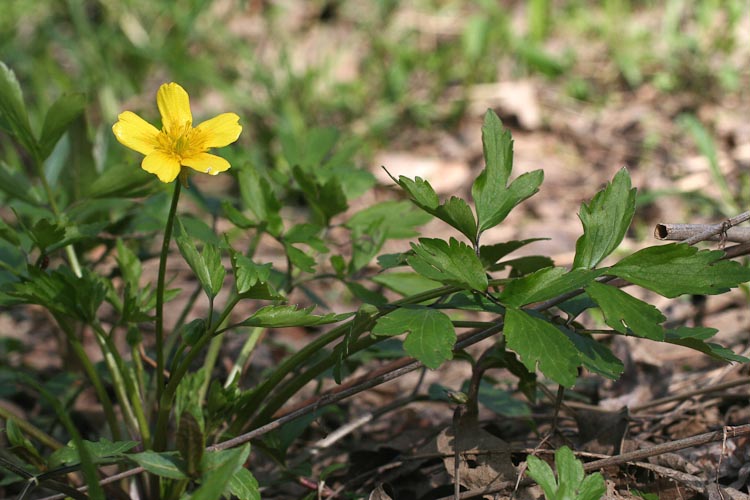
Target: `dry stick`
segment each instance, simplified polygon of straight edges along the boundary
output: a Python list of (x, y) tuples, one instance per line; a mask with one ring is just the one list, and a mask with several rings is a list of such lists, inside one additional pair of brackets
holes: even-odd
[[(656, 239), (668, 241), (681, 241), (710, 230), (713, 231), (716, 225), (710, 224), (680, 224), (660, 223), (655, 226), (654, 235)], [(726, 231), (726, 233), (723, 240), (740, 243), (750, 242), (750, 228), (746, 227), (732, 227)], [(713, 241), (720, 241), (723, 237), (719, 234), (715, 234), (706, 240)]]
[(650, 408), (671, 402), (684, 400), (694, 396), (715, 392), (739, 386), (750, 384), (750, 377), (744, 377), (735, 380), (677, 394), (653, 400), (643, 404), (632, 407), (631, 410), (634, 413)]
[[(342, 385), (326, 394), (320, 396), (314, 401), (289, 412), (265, 425), (237, 437), (209, 447), (205, 451), (218, 451), (238, 446), (280, 427), (286, 423), (318, 409), (323, 406), (337, 402), (358, 393), (399, 377), (423, 366), (421, 362), (406, 357), (391, 363), (379, 369), (364, 377)], [(721, 233), (738, 224), (750, 220), (750, 210), (719, 224), (710, 227), (704, 231), (681, 242), (691, 245)], [(504, 323), (501, 319), (492, 327), (479, 331), (468, 332), (460, 337), (455, 346), (456, 350), (463, 349), (495, 334), (503, 329)], [(552, 307), (581, 293), (581, 291), (575, 291), (536, 305), (533, 310), (542, 310)], [(142, 466), (108, 477), (102, 480), (99, 484), (106, 484), (144, 472)], [(42, 500), (59, 500), (65, 496), (57, 495)]]

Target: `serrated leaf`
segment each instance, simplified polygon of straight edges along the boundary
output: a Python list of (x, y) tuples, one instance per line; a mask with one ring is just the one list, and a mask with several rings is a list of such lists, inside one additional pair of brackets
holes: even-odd
[(229, 489), (230, 493), (238, 498), (238, 500), (261, 500), (261, 496), (259, 490), (259, 484), (250, 471), (244, 468), (241, 468), (233, 474), (229, 484)]
[(664, 339), (664, 330), (661, 324), (667, 319), (657, 308), (634, 297), (613, 286), (594, 282), (586, 287), (586, 292), (600, 307), (605, 317), (605, 322), (616, 331), (627, 335), (629, 329), (637, 336), (653, 340), (660, 341)]
[(124, 281), (134, 287), (138, 287), (139, 282), (142, 272), (142, 267), (140, 261), (134, 252), (123, 243), (122, 239), (118, 238), (116, 242), (117, 255), (116, 258), (120, 272)]
[(407, 257), (407, 261), (414, 270), (426, 277), (444, 284), (482, 291), (486, 290), (488, 286), (488, 280), (481, 262), (472, 248), (464, 243), (452, 238), (449, 243), (439, 239), (419, 238), (419, 244), (411, 244), (414, 254)]
[(568, 329), (562, 329), (563, 333), (572, 341), (575, 347), (578, 352), (581, 363), (586, 369), (601, 376), (617, 381), (624, 371), (624, 366), (621, 360), (616, 357), (609, 348), (599, 342), (589, 335), (582, 334)]
[(316, 260), (312, 257), (308, 255), (302, 250), (296, 247), (291, 244), (285, 243), (284, 246), (287, 256), (292, 265), (300, 269), (301, 271), (309, 273), (314, 273), (315, 271)]
[(616, 276), (670, 298), (685, 294), (719, 294), (750, 280), (750, 269), (734, 261), (720, 260), (725, 254), (721, 251), (700, 250), (687, 244), (674, 243), (660, 246), (645, 248), (623, 259), (609, 269), (608, 273)]
[(15, 137), (23, 146), (28, 152), (35, 156), (38, 152), (38, 145), (30, 126), (28, 116), (24, 102), (21, 88), (14, 72), (2, 62), (0, 62), (0, 128), (6, 131)]
[(452, 359), (452, 350), (456, 340), (455, 330), (449, 317), (440, 311), (424, 307), (412, 306), (397, 309), (378, 319), (376, 324), (372, 331), (373, 335), (392, 336), (408, 332), (403, 346), (407, 353), (420, 361), (430, 369), (437, 369), (444, 361)]
[(426, 278), (417, 273), (409, 272), (391, 272), (389, 273), (383, 273), (376, 275), (371, 278), (374, 282), (379, 284), (403, 296), (408, 296), (413, 295), (443, 286), (440, 282)]
[(299, 167), (294, 167), (292, 170), (293, 176), (300, 188), (305, 199), (313, 210), (317, 220), (323, 226), (327, 226), (331, 218), (336, 215), (345, 211), (348, 207), (346, 196), (338, 180), (334, 178), (330, 179), (324, 183), (320, 183), (310, 172), (305, 171)]
[(257, 264), (251, 259), (233, 250), (231, 259), (234, 272), (235, 282), (235, 287), (238, 294), (244, 294), (258, 284), (268, 282), (272, 268), (272, 263), (262, 264)]
[(30, 228), (29, 235), (37, 246), (42, 252), (46, 252), (47, 248), (64, 239), (65, 235), (65, 227), (58, 224), (47, 219), (40, 219)]
[(332, 313), (321, 315), (314, 315), (310, 313), (314, 308), (313, 306), (301, 309), (294, 305), (271, 305), (262, 308), (241, 323), (242, 326), (252, 326), (270, 328), (277, 328), (295, 326), (315, 326), (337, 322), (341, 321), (353, 315), (353, 313), (338, 314)]
[(636, 188), (631, 188), (631, 182), (627, 170), (623, 168), (615, 176), (612, 181), (601, 191), (596, 194), (589, 204), (583, 203), (579, 215), (583, 225), (583, 234), (577, 241), (573, 268), (593, 268), (614, 251), (623, 239), (630, 225), (635, 209)]
[(222, 212), (229, 221), (240, 229), (249, 229), (258, 226), (258, 224), (247, 217), (239, 210), (228, 200), (224, 200), (221, 202)]
[(205, 438), (203, 432), (199, 423), (189, 410), (183, 410), (180, 417), (176, 437), (176, 445), (181, 457), (185, 463), (185, 469), (187, 474), (192, 477), (196, 477), (200, 472), (201, 461), (203, 456), (205, 444)]
[[(404, 189), (416, 205), (427, 212), (432, 214), (439, 207), (439, 199), (436, 193), (428, 181), (417, 176), (412, 180), (402, 175), (397, 179), (390, 177)], [(389, 176), (391, 175), (386, 171)]]
[(498, 298), (502, 303), (510, 307), (520, 308), (525, 305), (543, 301), (583, 287), (593, 282), (602, 272), (593, 270), (577, 269), (569, 271), (560, 267), (551, 267), (542, 269), (524, 277), (513, 280), (506, 284), (505, 288)]
[(537, 192), (543, 180), (543, 170), (538, 170), (521, 175), (508, 186), (513, 164), (513, 143), (509, 129), (503, 129), (501, 121), (491, 109), (485, 115), (482, 136), (485, 164), (485, 168), (475, 181), (472, 187), (472, 194), (476, 207), (479, 233), (497, 225), (506, 217), (514, 207)]
[(517, 353), (528, 370), (534, 372), (538, 368), (545, 376), (566, 387), (572, 387), (576, 381), (579, 362), (579, 355), (572, 341), (556, 327), (548, 322), (531, 315), (524, 311), (515, 309), (506, 309), (504, 333), (508, 347)]
[(356, 213), (345, 223), (346, 227), (353, 231), (356, 227), (366, 228), (376, 221), (382, 221), (380, 227), (385, 233), (387, 239), (401, 239), (414, 237), (419, 233), (413, 228), (428, 223), (431, 217), (423, 211), (415, 209), (413, 205), (406, 201), (385, 201), (366, 208)]
[(231, 490), (230, 483), (233, 477), (242, 467), (247, 459), (250, 449), (250, 445), (246, 444), (237, 448), (207, 453), (204, 458), (203, 467), (205, 471), (201, 479), (201, 486), (192, 493), (191, 500), (217, 500), (223, 497), (225, 491)]
[(78, 93), (73, 94), (63, 95), (57, 99), (49, 109), (46, 114), (39, 143), (40, 153), (42, 159), (46, 159), (50, 154), (57, 143), (69, 126), (83, 111), (86, 105), (85, 95)]
[(349, 274), (353, 274), (368, 265), (381, 249), (387, 238), (387, 230), (383, 228), (383, 219), (372, 222), (371, 226), (363, 227), (357, 226), (351, 231), (352, 247), (352, 255), (348, 270)]
[(127, 455), (127, 457), (135, 462), (149, 472), (158, 476), (178, 480), (187, 480), (188, 476), (184, 472), (184, 464), (175, 452), (167, 452), (159, 453), (151, 451), (143, 451), (145, 452)]

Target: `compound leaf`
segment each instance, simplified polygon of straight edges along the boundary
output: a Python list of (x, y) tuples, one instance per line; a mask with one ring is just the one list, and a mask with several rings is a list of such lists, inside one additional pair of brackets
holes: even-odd
[(412, 268), (420, 274), (431, 280), (438, 281), (444, 284), (482, 291), (486, 290), (488, 286), (488, 281), (481, 262), (472, 248), (464, 243), (452, 238), (449, 243), (441, 239), (419, 238), (419, 244), (411, 244), (414, 254), (407, 257), (407, 261)]
[(609, 269), (608, 273), (616, 276), (670, 298), (685, 294), (719, 294), (750, 280), (750, 269), (734, 261), (720, 260), (725, 254), (721, 251), (700, 250), (689, 245), (678, 243), (646, 248), (626, 257)]

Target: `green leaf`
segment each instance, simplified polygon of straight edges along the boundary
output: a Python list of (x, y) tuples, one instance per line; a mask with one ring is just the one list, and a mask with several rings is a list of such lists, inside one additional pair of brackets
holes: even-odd
[(555, 455), (555, 466), (557, 471), (558, 481), (561, 484), (569, 484), (574, 491), (582, 481), (584, 477), (584, 472), (582, 464), (575, 456), (572, 450), (566, 446), (564, 446), (556, 450)]
[(303, 170), (299, 167), (294, 167), (292, 172), (295, 180), (299, 186), (306, 200), (314, 212), (319, 223), (324, 226), (328, 225), (331, 218), (340, 213), (344, 212), (348, 207), (346, 196), (340, 184), (337, 179), (333, 178), (322, 184), (317, 181), (310, 173)]
[(120, 272), (125, 282), (135, 288), (138, 287), (140, 278), (142, 273), (142, 267), (140, 261), (134, 252), (123, 243), (122, 239), (118, 238), (116, 242), (117, 255), (116, 258)]
[(586, 292), (598, 305), (604, 314), (606, 323), (615, 330), (626, 335), (629, 328), (636, 336), (658, 341), (664, 340), (664, 330), (661, 324), (667, 319), (658, 309), (630, 295), (615, 287), (595, 282), (586, 287)]
[(39, 197), (33, 188), (28, 178), (21, 172), (12, 172), (10, 167), (4, 162), (0, 160), (0, 190), (10, 199), (18, 199), (35, 206), (41, 204)]
[(536, 255), (530, 255), (500, 262), (493, 265), (488, 268), (489, 271), (500, 271), (508, 267), (510, 268), (509, 277), (514, 278), (522, 277), (542, 269), (549, 267), (554, 267), (554, 262), (549, 257)]
[(673, 298), (683, 294), (719, 294), (750, 280), (750, 269), (734, 261), (720, 260), (725, 254), (721, 251), (700, 250), (687, 244), (673, 243), (643, 249), (623, 259), (611, 268), (608, 273), (658, 293), (666, 297)]
[(20, 85), (13, 71), (0, 61), (0, 128), (14, 136), (32, 156), (37, 154), (39, 146), (31, 129)]
[(542, 373), (559, 384), (568, 387), (572, 387), (576, 381), (579, 362), (579, 355), (572, 341), (556, 327), (548, 322), (531, 315), (524, 311), (515, 309), (507, 309), (506, 314), (504, 331), (508, 347), (517, 353), (528, 370), (534, 372), (538, 366)]
[(705, 342), (706, 339), (713, 337), (717, 330), (712, 328), (698, 327), (681, 327), (674, 330), (667, 330), (665, 337), (665, 342), (690, 348), (708, 355), (718, 360), (725, 362), (731, 362), (748, 363), (750, 359), (740, 355), (736, 354), (731, 350), (715, 343)]
[(403, 346), (407, 353), (420, 361), (430, 369), (437, 369), (444, 361), (452, 359), (452, 350), (455, 344), (456, 338), (455, 330), (449, 317), (438, 310), (416, 306), (410, 306), (397, 309), (378, 319), (376, 324), (372, 331), (373, 335), (393, 336), (408, 332)]
[(387, 238), (387, 230), (383, 228), (383, 219), (374, 221), (369, 227), (362, 227), (358, 226), (353, 229), (351, 234), (352, 244), (352, 255), (348, 270), (351, 275), (368, 265), (381, 249)]
[(244, 468), (241, 468), (233, 474), (229, 484), (229, 490), (231, 494), (235, 496), (240, 500), (261, 500), (258, 483), (250, 471)]
[(488, 267), (494, 264), (502, 258), (516, 250), (531, 243), (538, 241), (548, 240), (548, 238), (530, 238), (532, 239), (520, 240), (515, 240), (507, 242), (490, 245), (484, 245), (480, 247), (480, 259), (485, 267)]
[(176, 445), (180, 455), (186, 465), (185, 469), (187, 474), (192, 477), (196, 477), (200, 472), (200, 467), (205, 445), (205, 438), (203, 432), (199, 423), (190, 411), (186, 409), (182, 411), (176, 435)]
[(528, 455), (526, 460), (527, 466), (527, 475), (537, 482), (542, 489), (547, 500), (552, 500), (557, 498), (557, 482), (554, 473), (549, 465), (542, 460), (532, 455)]
[(608, 347), (598, 342), (590, 335), (583, 334), (572, 330), (564, 329), (563, 332), (574, 344), (578, 352), (581, 363), (586, 369), (601, 376), (617, 381), (624, 371), (624, 367), (622, 361), (617, 358)]
[(283, 228), (283, 223), (279, 213), (281, 205), (267, 180), (259, 175), (255, 168), (249, 167), (244, 167), (237, 169), (233, 169), (236, 173), (239, 184), (241, 197), (245, 206), (254, 214), (258, 225), (265, 224), (271, 235), (278, 236), (281, 232)]
[(601, 473), (597, 472), (596, 473), (586, 476), (583, 480), (578, 490), (578, 495), (577, 500), (598, 500), (604, 497), (607, 488), (605, 481)]
[(418, 273), (408, 272), (392, 272), (388, 273), (383, 273), (376, 275), (371, 278), (374, 282), (379, 284), (403, 296), (408, 296), (413, 295), (441, 287), (441, 283), (424, 277)]
[(412, 203), (405, 201), (386, 201), (371, 206), (357, 212), (345, 223), (345, 227), (353, 230), (358, 227), (363, 229), (369, 227), (376, 221), (381, 221), (380, 228), (385, 234), (387, 239), (399, 239), (412, 238), (419, 233), (413, 228), (427, 223), (430, 219), (429, 215), (423, 211), (415, 209)]
[(485, 168), (475, 181), (472, 187), (472, 193), (476, 206), (479, 233), (497, 225), (506, 217), (514, 207), (537, 192), (543, 180), (543, 170), (538, 170), (521, 175), (508, 186), (513, 164), (513, 143), (509, 129), (503, 129), (501, 121), (491, 109), (485, 115), (482, 136), (485, 164)]
[(235, 280), (235, 287), (238, 294), (242, 294), (248, 291), (253, 287), (260, 283), (266, 283), (270, 277), (272, 267), (272, 263), (262, 264), (257, 264), (251, 259), (235, 251), (231, 251), (231, 257)]
[(477, 224), (470, 207), (463, 199), (453, 196), (444, 204), (440, 205), (438, 196), (428, 182), (417, 176), (414, 181), (402, 176), (397, 179), (390, 177), (410, 195), (412, 202), (427, 213), (439, 218), (453, 227), (469, 238), (472, 243), (477, 242)]
[(292, 245), (285, 242), (284, 247), (288, 258), (292, 265), (300, 269), (301, 271), (309, 273), (314, 273), (315, 271), (316, 260), (302, 250)]
[(246, 461), (250, 451), (250, 445), (246, 444), (240, 447), (232, 449), (206, 453), (202, 466), (204, 471), (201, 481), (201, 486), (191, 494), (191, 500), (216, 500), (222, 497), (225, 491), (230, 489), (230, 482), (237, 471), (241, 469)]
[(481, 262), (472, 248), (464, 243), (451, 238), (449, 243), (439, 239), (419, 238), (419, 244), (411, 244), (414, 254), (408, 257), (407, 261), (413, 269), (427, 278), (444, 284), (482, 291), (486, 290), (488, 286), (488, 281)]
[(40, 153), (42, 159), (46, 159), (51, 153), (57, 143), (72, 122), (84, 111), (86, 104), (86, 99), (84, 95), (79, 93), (63, 95), (50, 107), (46, 114), (39, 143)]
[(338, 314), (331, 313), (323, 315), (314, 315), (310, 313), (314, 308), (313, 306), (306, 308), (300, 309), (295, 305), (271, 305), (262, 308), (241, 323), (242, 326), (252, 326), (270, 328), (278, 328), (294, 326), (317, 326), (341, 321), (353, 315), (352, 313)]
[(167, 452), (159, 453), (151, 451), (143, 451), (145, 452), (127, 455), (127, 457), (135, 462), (149, 472), (158, 476), (178, 480), (187, 480), (188, 478), (184, 471), (184, 464), (175, 452)]
[(580, 269), (575, 269), (569, 272), (560, 267), (543, 268), (531, 274), (511, 281), (507, 284), (498, 298), (501, 302), (509, 307), (519, 308), (525, 305), (543, 301), (583, 287), (594, 281), (603, 272)]
[(56, 243), (63, 241), (65, 237), (65, 227), (60, 225), (45, 218), (39, 220), (30, 228), (29, 235), (37, 246), (43, 253), (47, 251), (47, 249)]
[(209, 243), (204, 244), (203, 253), (199, 253), (192, 239), (188, 234), (180, 219), (181, 218), (177, 218), (176, 223), (178, 230), (178, 234), (175, 239), (181, 253), (201, 284), (205, 292), (210, 299), (214, 299), (221, 289), (226, 273), (226, 271), (222, 264), (220, 252), (217, 246)]
[[(116, 458), (124, 456), (125, 452), (135, 447), (138, 443), (135, 441), (117, 441), (113, 442), (103, 438), (96, 442), (88, 441), (84, 440), (83, 442), (94, 463), (110, 462), (112, 458)], [(49, 458), (48, 466), (53, 469), (63, 465), (72, 465), (80, 463), (80, 455), (72, 440), (68, 445), (55, 451)]]
[(122, 163), (116, 163), (103, 172), (89, 185), (83, 186), (83, 195), (93, 198), (124, 197), (136, 197), (143, 196), (159, 188), (159, 185), (153, 183), (153, 175), (146, 172), (137, 165)]
[(573, 268), (593, 268), (616, 249), (624, 237), (630, 225), (635, 209), (636, 188), (631, 188), (631, 182), (627, 170), (623, 168), (617, 173), (612, 181), (601, 191), (596, 194), (589, 204), (583, 203), (579, 215), (583, 225), (583, 234), (576, 243), (576, 252)]

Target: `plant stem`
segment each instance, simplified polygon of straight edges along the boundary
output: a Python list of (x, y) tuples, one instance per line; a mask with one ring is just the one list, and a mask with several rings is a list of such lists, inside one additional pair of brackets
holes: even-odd
[[(156, 403), (160, 405), (161, 397), (164, 387), (164, 341), (163, 343), (164, 331), (163, 323), (164, 317), (164, 300), (165, 284), (166, 266), (176, 211), (180, 194), (181, 186), (181, 182), (174, 182), (175, 186), (169, 213), (167, 218), (161, 250), (157, 284), (156, 299), (156, 313), (155, 336), (156, 358)], [(156, 434), (153, 439), (158, 439)]]

